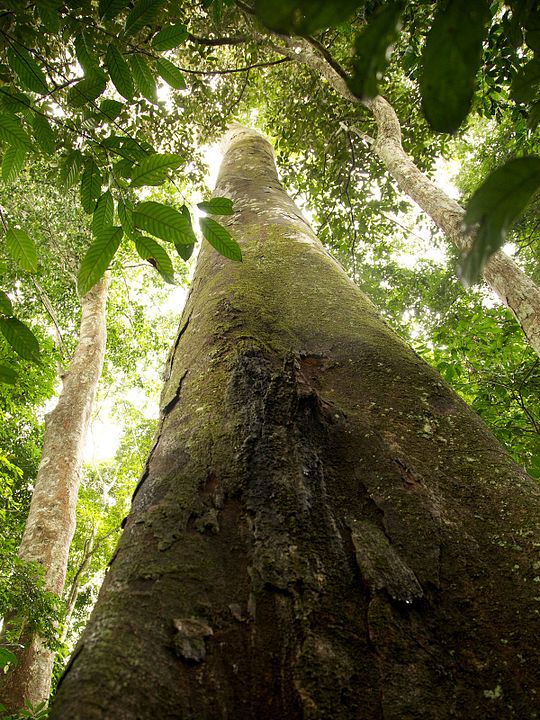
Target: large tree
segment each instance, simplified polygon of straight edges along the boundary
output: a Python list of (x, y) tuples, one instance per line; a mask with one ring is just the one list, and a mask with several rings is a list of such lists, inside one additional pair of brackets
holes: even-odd
[(233, 199), (235, 212), (228, 227), (243, 248), (243, 265), (230, 263), (207, 246), (202, 249), (163, 390), (161, 421), (118, 548), (91, 619), (59, 687), (51, 718), (358, 718), (525, 718), (539, 713), (535, 548), (540, 540), (540, 489), (506, 454), (475, 414), (382, 322), (374, 308), (323, 248), (278, 181), (269, 143), (254, 132), (238, 128), (231, 133), (215, 194)]

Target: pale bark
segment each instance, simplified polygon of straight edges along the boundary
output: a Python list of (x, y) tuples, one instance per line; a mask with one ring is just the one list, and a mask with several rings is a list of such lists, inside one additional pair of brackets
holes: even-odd
[[(38, 472), (19, 553), (23, 560), (41, 563), (44, 569), (44, 589), (61, 596), (64, 588), (70, 544), (75, 530), (75, 514), (85, 446), (99, 379), (102, 372), (106, 341), (106, 306), (109, 278), (108, 274), (81, 299), (82, 311), (78, 343), (63, 382), (57, 405), (46, 417), (42, 457)], [(11, 709), (21, 707), (25, 699), (35, 704), (47, 700), (49, 695), (54, 654), (39, 637), (28, 638), (24, 648), (18, 652), (18, 665), (1, 680), (2, 702)]]
[(363, 294), (325, 250), (278, 181), (270, 144), (253, 131), (239, 130), (232, 133), (215, 193), (232, 198), (236, 213), (227, 221), (245, 256), (242, 265), (227, 260), (204, 245), (167, 372), (160, 425), (118, 547), (87, 628), (58, 687), (50, 720), (279, 720), (522, 720), (540, 714), (538, 579), (535, 548), (540, 544), (540, 487), (513, 462), (476, 415), (385, 324)]
[[(361, 133), (403, 192), (409, 196), (434, 222), (452, 244), (461, 251), (469, 248), (471, 237), (465, 230), (463, 222), (465, 210), (442, 190), (417, 167), (402, 146), (400, 121), (393, 108), (383, 96), (361, 99), (352, 93), (340, 68), (333, 63), (322, 47), (308, 39), (282, 37), (282, 45), (272, 44), (273, 49), (295, 61), (306, 65), (326, 80), (341, 97), (355, 104), (363, 104), (372, 114), (377, 126), (377, 136), (374, 140)], [(497, 251), (488, 262), (483, 273), (485, 281), (503, 303), (513, 314), (535, 352), (540, 356), (540, 289), (528, 275), (503, 251)]]

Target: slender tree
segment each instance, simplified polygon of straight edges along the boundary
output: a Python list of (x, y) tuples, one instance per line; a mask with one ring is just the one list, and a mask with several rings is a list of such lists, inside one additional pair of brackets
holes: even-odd
[[(44, 588), (60, 596), (64, 589), (70, 544), (75, 530), (75, 512), (82, 467), (84, 449), (99, 379), (102, 372), (106, 341), (106, 306), (109, 278), (107, 273), (82, 299), (82, 312), (78, 342), (67, 372), (63, 377), (63, 386), (56, 405), (46, 419), (42, 457), (19, 552), (20, 559), (41, 563), (44, 569)], [(34, 704), (47, 700), (50, 689), (54, 653), (39, 636), (33, 637), (23, 631), (16, 666), (1, 679), (2, 702), (11, 709), (18, 709), (26, 699)], [(24, 628), (24, 618), (16, 618), (17, 624)]]
[(525, 718), (540, 713), (537, 590), (534, 549), (540, 541), (540, 488), (512, 462), (476, 415), (383, 323), (372, 305), (326, 252), (278, 181), (269, 142), (250, 130), (232, 131), (215, 194), (232, 198), (235, 210), (229, 228), (242, 247), (245, 262), (234, 265), (206, 245), (201, 251), (193, 284), (167, 372), (160, 423), (122, 538), (90, 622), (61, 681), (51, 715), (52, 719), (139, 718), (394, 718)]

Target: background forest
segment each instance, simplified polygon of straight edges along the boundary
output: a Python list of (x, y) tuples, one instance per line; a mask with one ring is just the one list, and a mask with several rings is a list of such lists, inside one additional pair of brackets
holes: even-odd
[[(315, 2), (259, 0), (254, 6), (228, 0), (181, 3), (163, 0), (43, 0), (23, 6), (14, 0), (0, 6), (0, 141), (2, 145), (0, 344), (0, 580), (0, 617), (17, 608), (25, 627), (47, 639), (56, 654), (52, 689), (85, 623), (117, 541), (156, 426), (162, 376), (187, 291), (195, 246), (208, 241), (233, 262), (239, 259), (235, 241), (217, 221), (231, 209), (209, 201), (221, 136), (233, 121), (256, 128), (272, 139), (283, 184), (306, 214), (323, 243), (382, 312), (388, 323), (476, 410), (518, 463), (540, 480), (540, 365), (533, 338), (540, 335), (540, 317), (531, 292), (528, 311), (505, 291), (496, 293), (479, 278), (489, 256), (502, 245), (534, 288), (540, 281), (539, 163), (540, 13), (531, 2), (412, 2)], [(17, 556), (41, 455), (45, 416), (53, 406), (78, 338), (82, 297), (110, 267), (112, 276), (107, 309), (107, 352), (94, 410), (94, 450), (89, 442), (77, 506), (77, 522), (62, 599), (44, 589), (40, 567)], [(446, 194), (423, 204), (406, 186), (412, 170), (392, 167), (399, 146), (420, 176)], [(6, 670), (14, 663), (13, 638), (3, 638), (0, 663)], [(397, 114), (402, 136), (389, 150), (384, 141), (396, 142), (388, 127)], [(450, 224), (429, 202), (446, 202), (454, 224)], [(393, 114), (383, 117), (375, 99), (380, 91)], [(456, 211), (455, 200), (468, 210), (464, 217)]]

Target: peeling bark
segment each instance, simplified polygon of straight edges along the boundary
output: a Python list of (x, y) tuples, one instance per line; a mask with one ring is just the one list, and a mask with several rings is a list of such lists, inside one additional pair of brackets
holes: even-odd
[[(37, 562), (44, 566), (44, 589), (61, 596), (64, 588), (70, 544), (75, 530), (75, 514), (85, 445), (99, 378), (102, 372), (106, 341), (106, 303), (109, 281), (108, 274), (81, 299), (82, 313), (78, 343), (65, 376), (57, 405), (46, 418), (42, 456), (19, 553), (23, 560)], [(48, 700), (54, 655), (38, 637), (28, 639), (25, 648), (18, 653), (18, 665), (0, 680), (2, 702), (10, 709), (15, 710), (23, 705), (25, 699), (35, 704)]]
[(474, 412), (384, 324), (373, 306), (324, 249), (279, 183), (269, 143), (253, 131), (237, 130), (230, 137), (215, 194), (232, 198), (236, 212), (229, 228), (242, 247), (244, 263), (235, 264), (203, 246), (161, 401), (161, 422), (122, 537), (90, 622), (59, 685), (50, 720), (170, 720), (281, 719), (392, 720), (418, 719), (521, 720), (540, 714), (538, 558), (540, 543), (540, 487), (514, 464)]
[[(324, 78), (341, 97), (355, 104), (363, 104), (372, 114), (377, 126), (377, 136), (375, 140), (367, 138), (369, 144), (403, 192), (409, 196), (433, 221), (444, 234), (449, 242), (462, 251), (469, 247), (472, 237), (463, 229), (464, 209), (419, 170), (404, 149), (401, 140), (401, 126), (397, 115), (388, 101), (381, 96), (361, 99), (352, 93), (346, 81), (344, 72), (315, 41), (302, 38), (289, 38), (282, 36), (282, 45), (272, 44), (273, 49), (295, 61), (305, 64)], [(483, 273), (484, 279), (500, 300), (513, 314), (535, 352), (540, 356), (540, 289), (528, 275), (503, 251), (497, 251), (488, 262)]]

